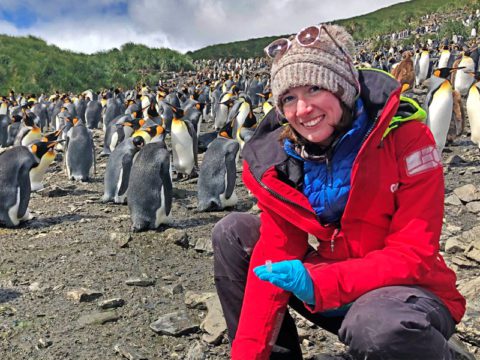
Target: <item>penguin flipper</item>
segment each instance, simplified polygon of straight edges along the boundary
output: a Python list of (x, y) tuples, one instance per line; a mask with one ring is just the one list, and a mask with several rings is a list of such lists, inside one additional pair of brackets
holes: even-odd
[(225, 159), (226, 171), (225, 197), (228, 199), (231, 197), (235, 188), (236, 176), (236, 156), (239, 150), (240, 146), (238, 142), (233, 141), (229, 147), (231, 147), (231, 151), (227, 154)]
[(19, 219), (23, 218), (26, 214), (28, 210), (28, 206), (30, 198), (31, 186), (30, 182), (29, 173), (30, 169), (26, 166), (22, 166), (19, 171), (18, 180), (18, 185), (20, 189), (20, 199), (18, 211), (18, 217)]
[(121, 196), (125, 194), (128, 188), (128, 184), (134, 155), (128, 153), (123, 156), (122, 161), (122, 177), (120, 187), (118, 191), (118, 195)]
[(187, 126), (188, 132), (192, 139), (193, 147), (194, 162), (195, 166), (198, 166), (198, 138), (197, 133), (193, 125), (190, 121), (186, 120), (185, 121), (185, 122)]

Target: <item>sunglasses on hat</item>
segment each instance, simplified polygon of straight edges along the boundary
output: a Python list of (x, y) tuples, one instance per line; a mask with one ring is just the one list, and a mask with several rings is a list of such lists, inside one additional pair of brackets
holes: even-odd
[[(344, 56), (344, 61), (349, 64), (349, 68), (354, 80), (357, 91), (357, 98), (360, 92), (360, 85), (356, 76), (353, 70), (353, 62), (350, 56), (328, 31), (325, 25), (321, 25), (319, 26), (313, 25), (300, 30), (296, 35), (294, 39), (301, 47), (311, 47), (319, 40), (323, 30), (330, 39)], [(284, 55), (289, 50), (292, 45), (292, 40), (285, 38), (280, 38), (269, 44), (264, 50), (265, 54), (272, 59), (277, 59)]]

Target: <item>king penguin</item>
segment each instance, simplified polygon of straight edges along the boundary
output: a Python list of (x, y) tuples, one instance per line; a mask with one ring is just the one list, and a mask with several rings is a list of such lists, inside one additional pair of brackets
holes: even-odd
[(198, 211), (219, 210), (236, 205), (238, 199), (235, 193), (236, 171), (236, 159), (240, 146), (237, 141), (219, 135), (210, 145), (205, 153), (204, 158), (200, 167), (198, 183)]
[(475, 64), (472, 58), (470, 57), (468, 52), (464, 53), (460, 62), (458, 65), (459, 70), (456, 73), (454, 82), (454, 86), (455, 90), (459, 91), (462, 96), (466, 96), (468, 94), (471, 84), (471, 76), (468, 74), (475, 71)]
[(189, 121), (183, 120), (184, 113), (182, 109), (171, 105), (174, 115), (172, 122), (171, 133), (171, 138), (173, 161), (173, 165), (177, 173), (177, 179), (181, 179), (184, 174), (190, 177), (195, 175), (194, 169), (197, 164), (198, 146), (198, 141), (196, 132), (193, 126)]
[(33, 167), (37, 166), (44, 155), (53, 150), (55, 142), (39, 142), (28, 146), (19, 146), (9, 149), (0, 155), (0, 224), (9, 227), (18, 226), (20, 222), (33, 219), (28, 209), (31, 192), (31, 187), (29, 173)]
[(428, 72), (430, 64), (430, 57), (428, 49), (424, 49), (421, 54), (418, 63), (418, 73), (416, 77), (416, 85), (419, 86), (426, 80), (428, 76)]
[(138, 153), (132, 165), (127, 192), (127, 200), (132, 223), (131, 229), (135, 232), (151, 229), (157, 229), (160, 225), (169, 221), (172, 202), (172, 182), (170, 172), (170, 155), (163, 141), (159, 140), (145, 145)]
[(440, 153), (442, 153), (446, 140), (452, 117), (453, 103), (453, 89), (451, 83), (446, 77), (448, 77), (452, 69), (450, 68), (446, 68), (442, 69), (437, 69), (433, 72), (433, 76), (428, 79), (429, 91), (426, 98), (425, 106), (428, 114), (426, 122), (432, 133)]
[[(42, 157), (38, 166), (32, 168), (29, 174), (30, 175), (31, 189), (33, 191), (37, 191), (43, 189), (43, 179), (48, 168), (52, 164), (55, 159), (56, 153), (53, 147)], [(60, 143), (56, 141), (58, 137), (61, 133), (62, 129), (58, 130), (48, 134), (41, 138), (40, 142), (48, 142), (54, 146)], [(34, 143), (38, 145), (38, 141)]]
[(41, 128), (37, 127), (34, 120), (36, 116), (30, 112), (24, 114), (23, 120), (23, 124), (21, 125), (14, 142), (14, 146), (22, 145), (26, 146), (38, 140), (42, 137), (41, 132)]
[(132, 138), (128, 138), (123, 141), (113, 150), (111, 155), (108, 160), (107, 166), (105, 171), (104, 184), (104, 194), (102, 200), (104, 202), (112, 202), (122, 204), (126, 203), (126, 194), (128, 186), (132, 164), (135, 155), (145, 144), (144, 138), (140, 136), (137, 136)]
[(84, 182), (89, 180), (90, 176), (90, 172), (95, 160), (95, 151), (92, 136), (90, 132), (82, 121), (77, 118), (73, 119), (73, 127), (67, 132), (67, 140), (65, 150), (65, 166), (68, 178), (72, 180), (78, 180)]
[(472, 85), (470, 87), (466, 103), (467, 112), (469, 120), (471, 133), (471, 141), (476, 144), (480, 147), (480, 82), (474, 80)]

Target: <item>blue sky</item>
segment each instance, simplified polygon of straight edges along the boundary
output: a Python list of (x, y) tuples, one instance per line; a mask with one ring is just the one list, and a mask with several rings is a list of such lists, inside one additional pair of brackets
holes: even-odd
[(402, 1), (398, 0), (377, 0), (373, 1), (345, 0), (241, 0), (233, 1), (211, 0), (93, 0), (72, 1), (62, 0), (0, 0), (0, 33), (16, 36), (33, 35), (61, 48), (78, 52), (91, 53), (118, 47), (127, 42), (141, 43), (151, 47), (167, 47), (183, 52), (200, 48), (208, 45), (260, 37), (293, 33), (308, 25), (364, 14)]

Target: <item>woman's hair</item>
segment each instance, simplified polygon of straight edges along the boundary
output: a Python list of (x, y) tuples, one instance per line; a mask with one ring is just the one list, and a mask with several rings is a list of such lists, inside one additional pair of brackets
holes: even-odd
[[(342, 110), (342, 115), (340, 119), (339, 123), (334, 126), (335, 130), (334, 134), (340, 135), (347, 131), (351, 128), (353, 121), (353, 111), (347, 106), (343, 102), (339, 102)], [(284, 129), (281, 133), (279, 137), (280, 141), (288, 140), (294, 144), (304, 145), (309, 142), (299, 134), (298, 134), (288, 123), (284, 125)]]

